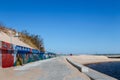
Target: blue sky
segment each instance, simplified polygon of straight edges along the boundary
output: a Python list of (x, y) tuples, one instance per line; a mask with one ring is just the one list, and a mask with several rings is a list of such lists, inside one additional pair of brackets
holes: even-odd
[(35, 34), (39, 34), (44, 40), (44, 44), (47, 51), (50, 51), (60, 53), (111, 53), (120, 53), (120, 1), (118, 0), (42, 0), (0, 0), (0, 22), (9, 27), (15, 28), (19, 31), (24, 30), (28, 30), (28, 32)]

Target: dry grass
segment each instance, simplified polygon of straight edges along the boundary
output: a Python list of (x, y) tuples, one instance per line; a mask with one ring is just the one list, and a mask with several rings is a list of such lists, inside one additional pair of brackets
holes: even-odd
[(36, 49), (38, 49), (35, 44), (32, 43), (30, 39), (31, 38), (29, 38), (26, 36), (22, 34), (19, 35), (22, 37), (19, 37), (20, 40), (32, 47)]
[(7, 34), (8, 35), (15, 35), (16, 34), (16, 30), (14, 29), (5, 27), (0, 25), (0, 31), (1, 31)]
[[(23, 42), (32, 47), (36, 49), (38, 49), (36, 45), (34, 44), (33, 43), (29, 36), (27, 36), (21, 33), (19, 33), (19, 37), (20, 35), (19, 39)], [(5, 27), (0, 25), (0, 31), (1, 31), (5, 33), (10, 36), (13, 35), (11, 36), (15, 36), (15, 35), (17, 31), (14, 29)]]

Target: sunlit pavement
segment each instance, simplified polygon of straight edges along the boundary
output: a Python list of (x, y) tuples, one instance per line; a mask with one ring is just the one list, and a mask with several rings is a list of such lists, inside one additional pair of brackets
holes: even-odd
[(82, 73), (81, 73), (75, 68), (66, 61), (65, 58), (61, 57), (57, 58), (55, 58), (47, 60), (34, 62), (32, 63), (30, 63), (20, 67), (10, 68), (4, 69), (0, 69), (0, 76), (1, 80), (90, 80), (87, 76)]

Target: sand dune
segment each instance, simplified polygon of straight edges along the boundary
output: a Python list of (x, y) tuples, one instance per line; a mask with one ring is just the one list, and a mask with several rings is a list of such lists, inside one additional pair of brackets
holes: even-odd
[(19, 38), (18, 37), (14, 37), (14, 35), (12, 35), (10, 36), (5, 33), (1, 31), (0, 34), (0, 41), (4, 41), (10, 43), (17, 45), (23, 46), (31, 48), (33, 48), (23, 42), (19, 40)]

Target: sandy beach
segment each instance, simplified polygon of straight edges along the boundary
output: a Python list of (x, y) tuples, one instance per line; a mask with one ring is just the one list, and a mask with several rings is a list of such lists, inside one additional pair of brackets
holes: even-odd
[(70, 58), (74, 61), (81, 64), (90, 64), (94, 63), (107, 62), (120, 61), (120, 58), (109, 58), (105, 56), (101, 56), (89, 55), (81, 55), (79, 56), (72, 56), (68, 57)]

